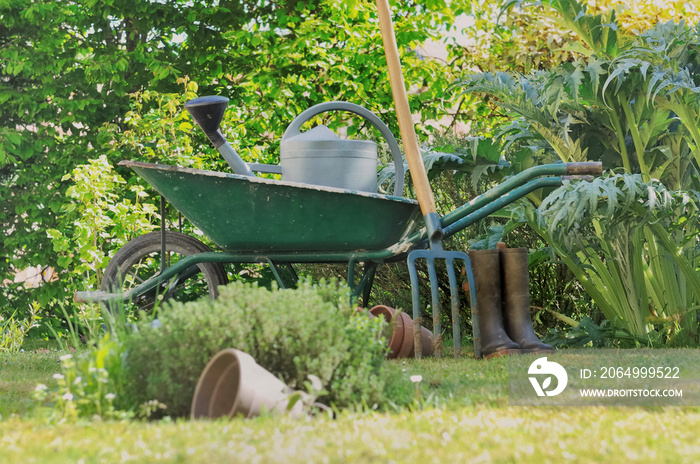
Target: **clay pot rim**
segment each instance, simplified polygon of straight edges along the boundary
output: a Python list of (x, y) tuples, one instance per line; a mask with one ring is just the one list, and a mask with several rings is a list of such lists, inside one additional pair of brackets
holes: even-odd
[[(224, 416), (230, 416), (230, 413), (235, 410), (239, 401), (238, 395), (240, 390), (241, 364), (239, 353), (248, 354), (234, 348), (227, 348), (216, 353), (208, 362), (198, 380), (193, 397), (193, 402), (190, 415), (192, 419), (205, 417), (210, 418), (210, 411), (209, 406), (226, 374), (233, 370), (236, 372), (233, 375), (237, 378), (237, 385), (236, 392), (231, 392), (234, 398), (229, 413)], [(199, 398), (206, 391), (207, 395), (206, 400), (206, 407), (201, 411), (196, 411), (194, 400)], [(212, 370), (215, 364), (220, 362), (225, 363), (219, 373)], [(195, 417), (196, 412), (201, 413)]]
[(397, 310), (391, 307), (384, 305), (376, 305), (369, 310), (371, 315), (378, 316), (382, 316), (389, 322), (396, 316)]

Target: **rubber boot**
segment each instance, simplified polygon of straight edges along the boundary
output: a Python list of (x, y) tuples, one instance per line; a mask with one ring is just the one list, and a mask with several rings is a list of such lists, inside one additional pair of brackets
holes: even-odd
[(518, 345), (509, 338), (503, 326), (502, 309), (502, 297), (500, 263), (498, 250), (468, 251), (474, 275), (479, 316), (479, 323), (482, 357), (489, 358), (520, 353)]
[(499, 249), (500, 254), (501, 276), (503, 292), (503, 314), (506, 332), (512, 340), (518, 344), (523, 352), (532, 353), (551, 353), (555, 351), (552, 347), (541, 342), (535, 333), (531, 322), (528, 267), (528, 248), (511, 248), (509, 249)]

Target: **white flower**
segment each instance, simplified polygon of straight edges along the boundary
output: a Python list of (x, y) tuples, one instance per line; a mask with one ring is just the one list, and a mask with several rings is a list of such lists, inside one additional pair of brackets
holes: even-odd
[(115, 399), (116, 395), (113, 393), (109, 393), (105, 395), (105, 399), (109, 401), (111, 401)]
[(420, 375), (414, 375), (410, 377), (411, 382), (416, 383), (420, 383), (422, 380), (422, 376)]
[(61, 380), (65, 378), (64, 375), (56, 373), (52, 377), (57, 380)]
[(70, 401), (74, 400), (73, 399), (73, 394), (69, 393), (65, 393), (62, 398), (65, 400)]
[(36, 391), (46, 391), (48, 387), (46, 385), (42, 384), (37, 384), (37, 386), (35, 388)]
[(72, 354), (66, 354), (59, 357), (60, 362), (61, 361), (65, 361), (71, 359), (73, 357)]

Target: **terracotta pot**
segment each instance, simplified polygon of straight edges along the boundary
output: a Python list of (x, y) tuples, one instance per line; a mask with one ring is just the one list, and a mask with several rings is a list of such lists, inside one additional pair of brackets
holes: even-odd
[[(395, 328), (389, 343), (390, 350), (387, 359), (410, 357), (415, 357), (413, 334), (414, 328), (413, 320), (406, 313), (397, 311), (393, 308), (383, 305), (379, 305), (371, 308), (370, 313), (376, 316), (382, 316), (389, 322), (396, 318)], [(421, 342), (422, 356), (426, 357), (434, 355), (434, 338), (432, 333), (426, 327), (421, 327)]]
[(413, 350), (413, 321), (408, 315), (402, 312), (398, 312), (393, 308), (383, 305), (377, 305), (370, 310), (371, 315), (384, 317), (388, 323), (395, 321), (394, 330), (389, 342), (389, 352), (387, 356), (388, 359), (410, 357)]
[(405, 312), (399, 312), (396, 318), (397, 322), (395, 332), (398, 328), (403, 331), (403, 338), (402, 343), (397, 355), (398, 358), (411, 357), (413, 356), (414, 346), (413, 336), (414, 326), (413, 321)]
[[(192, 403), (191, 412), (191, 419), (207, 418), (234, 417), (240, 414), (247, 418), (258, 416), (263, 406), (267, 411), (287, 412), (288, 398), (292, 391), (274, 375), (256, 363), (250, 355), (235, 349), (225, 349), (216, 354), (206, 366), (198, 381)], [(289, 413), (295, 416), (301, 416), (301, 403), (297, 402)]]

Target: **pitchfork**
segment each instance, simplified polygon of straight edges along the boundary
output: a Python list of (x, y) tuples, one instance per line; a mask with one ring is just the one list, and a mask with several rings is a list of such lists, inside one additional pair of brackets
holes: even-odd
[[(433, 317), (433, 331), (435, 338), (435, 356), (441, 357), (442, 344), (440, 320), (441, 316), (435, 260), (445, 260), (449, 279), (455, 358), (461, 354), (458, 285), (454, 269), (455, 261), (462, 261), (465, 269), (470, 288), (476, 288), (469, 258), (466, 253), (457, 251), (446, 251), (442, 249), (443, 230), (420, 152), (409, 106), (391, 16), (388, 0), (377, 0), (380, 25), (387, 62), (391, 86), (402, 140), (417, 197), (424, 219), (428, 236), (429, 249), (415, 250), (410, 253), (407, 260), (411, 283), (414, 326), (415, 357), (420, 358), (422, 353), (421, 340), (421, 315), (419, 286), (416, 267), (416, 261), (421, 258), (426, 260), (431, 290)], [(480, 357), (480, 341), (478, 327), (478, 313), (475, 292), (471, 291), (472, 322), (474, 338), (475, 357)]]

